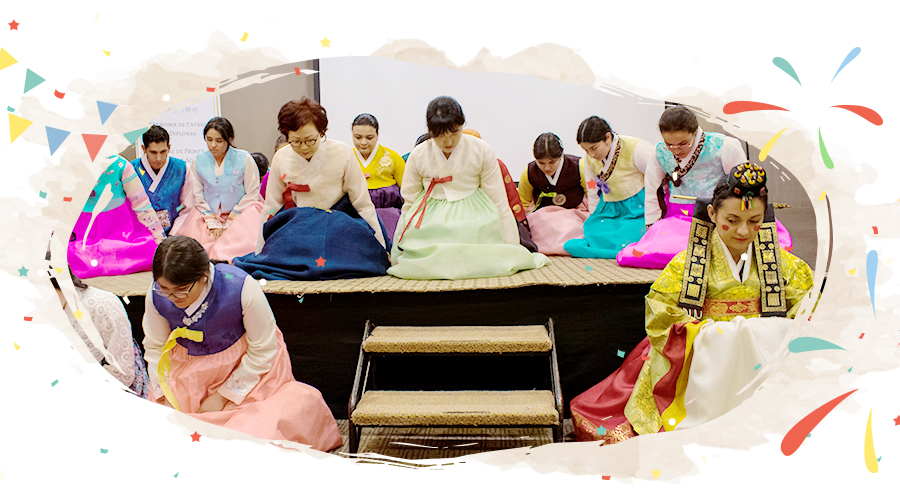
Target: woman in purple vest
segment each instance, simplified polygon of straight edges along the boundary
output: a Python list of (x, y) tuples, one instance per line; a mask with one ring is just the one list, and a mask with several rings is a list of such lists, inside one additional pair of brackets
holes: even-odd
[(579, 157), (563, 153), (562, 143), (558, 136), (552, 133), (543, 133), (536, 139), (533, 147), (534, 161), (529, 163), (522, 175), (518, 187), (519, 195), (523, 206), (528, 212), (527, 219), (530, 227), (532, 239), (540, 252), (549, 255), (569, 256), (562, 246), (569, 240), (583, 238), (583, 223), (589, 215), (585, 193), (584, 181), (579, 170)]
[(209, 150), (197, 155), (190, 167), (196, 205), (176, 235), (189, 236), (200, 242), (212, 258), (230, 261), (236, 257), (255, 252), (257, 236), (260, 230), (262, 204), (258, 166), (252, 156), (246, 151), (233, 147), (234, 131), (230, 122), (221, 116), (210, 120), (204, 128), (204, 134)]
[(268, 302), (258, 283), (239, 268), (223, 263), (213, 264), (200, 244), (192, 238), (168, 237), (158, 248), (153, 260), (153, 283), (147, 294), (143, 321), (145, 356), (150, 371), (152, 390), (151, 399), (210, 423), (247, 433), (262, 439), (295, 441), (321, 451), (327, 451), (341, 445), (342, 439), (335, 421), (318, 390), (294, 379), (288, 352)]

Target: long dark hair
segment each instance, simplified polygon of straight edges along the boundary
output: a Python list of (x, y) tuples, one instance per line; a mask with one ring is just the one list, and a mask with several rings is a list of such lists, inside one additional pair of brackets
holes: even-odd
[(607, 133), (612, 134), (613, 132), (610, 126), (606, 120), (595, 116), (591, 116), (583, 121), (580, 125), (576, 135), (576, 142), (580, 144), (583, 143), (595, 143), (603, 141), (607, 139)]

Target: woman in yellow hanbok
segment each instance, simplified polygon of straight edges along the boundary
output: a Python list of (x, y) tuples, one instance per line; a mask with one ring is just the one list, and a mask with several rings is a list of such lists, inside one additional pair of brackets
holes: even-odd
[(814, 284), (811, 270), (804, 261), (780, 248), (773, 211), (768, 204), (765, 170), (748, 163), (734, 167), (716, 186), (712, 200), (697, 200), (687, 249), (677, 254), (662, 272), (646, 297), (645, 327), (648, 335), (626, 358), (621, 367), (602, 382), (572, 400), (571, 410), (576, 436), (580, 441), (599, 440), (612, 444), (642, 434), (691, 428), (724, 414), (748, 398), (768, 372), (758, 370), (774, 362), (776, 352), (804, 297)]

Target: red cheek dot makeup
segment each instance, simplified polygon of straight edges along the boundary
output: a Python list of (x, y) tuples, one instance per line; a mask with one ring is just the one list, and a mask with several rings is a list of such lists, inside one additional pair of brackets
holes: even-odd
[(728, 225), (723, 224), (722, 226), (723, 230), (727, 231), (731, 229), (730, 228)]
[(754, 228), (755, 231), (759, 231), (761, 227), (760, 225), (755, 225)]

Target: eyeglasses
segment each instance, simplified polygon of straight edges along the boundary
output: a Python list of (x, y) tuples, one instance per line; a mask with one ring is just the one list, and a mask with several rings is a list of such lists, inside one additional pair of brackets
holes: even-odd
[(679, 144), (675, 145), (666, 144), (666, 146), (669, 150), (678, 149), (682, 149), (690, 147), (693, 144), (694, 138), (693, 136), (690, 140), (683, 142)]
[(302, 145), (306, 145), (307, 147), (311, 147), (315, 145), (319, 140), (320, 136), (315, 137), (314, 139), (302, 140), (291, 141), (287, 142), (294, 148), (298, 148)]
[(197, 280), (184, 292), (173, 292), (171, 293), (163, 291), (155, 281), (151, 289), (157, 294), (163, 297), (168, 298), (173, 297), (179, 299), (183, 299), (188, 297)]

